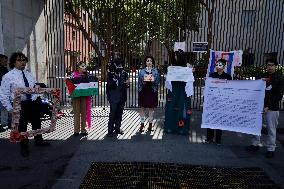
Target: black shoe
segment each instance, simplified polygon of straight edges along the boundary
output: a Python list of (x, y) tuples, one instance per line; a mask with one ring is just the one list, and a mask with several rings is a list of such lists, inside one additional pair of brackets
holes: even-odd
[(216, 141), (217, 146), (218, 145), (221, 145), (221, 141)]
[(109, 133), (108, 132), (107, 137), (113, 137), (114, 136), (113, 133)]
[(123, 135), (125, 133), (121, 130), (115, 130), (115, 133), (118, 134)]
[(0, 127), (0, 133), (3, 132), (7, 131), (5, 130), (7, 129), (4, 129), (1, 125)]
[(89, 134), (86, 132), (81, 133), (83, 132), (79, 133), (83, 136), (87, 136)]
[(79, 133), (75, 132), (74, 133), (73, 135), (74, 137), (79, 136)]
[(205, 143), (212, 143), (215, 142), (211, 139), (207, 139), (206, 138)]
[(251, 145), (246, 147), (246, 151), (250, 152), (254, 152), (258, 151), (260, 147), (259, 146)]
[(141, 123), (139, 130), (140, 133), (144, 131), (144, 123)]
[(153, 131), (152, 127), (152, 123), (149, 123), (148, 132), (149, 132)]
[(268, 151), (265, 153), (265, 157), (268, 158), (273, 158), (274, 156), (274, 151)]
[(50, 143), (42, 140), (43, 141), (35, 141), (35, 146), (40, 147), (46, 147), (52, 145)]

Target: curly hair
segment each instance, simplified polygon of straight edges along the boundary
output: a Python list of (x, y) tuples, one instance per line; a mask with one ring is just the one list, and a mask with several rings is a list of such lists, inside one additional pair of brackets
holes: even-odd
[(16, 61), (19, 57), (20, 58), (26, 61), (27, 63), (28, 61), (28, 59), (24, 53), (20, 52), (14, 52), (11, 56), (9, 60), (9, 65), (10, 69), (13, 69), (15, 66)]

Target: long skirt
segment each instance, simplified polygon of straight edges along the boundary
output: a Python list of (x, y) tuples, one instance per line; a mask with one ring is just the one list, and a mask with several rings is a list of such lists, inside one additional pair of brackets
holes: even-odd
[(155, 92), (152, 87), (151, 84), (152, 83), (146, 83), (140, 92), (139, 91), (138, 98), (138, 104), (140, 107), (149, 108), (156, 108), (158, 105), (158, 92)]

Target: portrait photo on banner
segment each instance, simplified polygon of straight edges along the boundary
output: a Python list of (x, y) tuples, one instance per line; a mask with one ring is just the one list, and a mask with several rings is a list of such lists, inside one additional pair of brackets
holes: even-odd
[(224, 69), (224, 73), (225, 72), (229, 74), (233, 77), (234, 71), (234, 66), (241, 66), (242, 62), (242, 52), (241, 50), (237, 51), (223, 52), (225, 51), (218, 51), (210, 50), (210, 57), (207, 71), (207, 75), (208, 77), (210, 73), (216, 72), (216, 70), (215, 65), (218, 60), (222, 59), (226, 60), (226, 64)]

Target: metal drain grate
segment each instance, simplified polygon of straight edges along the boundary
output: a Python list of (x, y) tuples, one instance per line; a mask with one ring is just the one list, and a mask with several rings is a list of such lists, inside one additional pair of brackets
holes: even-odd
[(253, 188), (262, 189), (262, 188), (269, 189), (274, 189), (281, 188), (271, 181), (261, 168), (234, 168), (212, 167), (187, 165), (164, 163), (148, 163), (144, 162), (122, 163), (105, 163), (97, 162), (92, 164), (80, 187), (82, 189), (88, 189), (105, 188), (109, 189), (113, 188), (117, 189), (138, 188), (145, 189), (143, 188), (156, 189), (207, 189), (232, 189), (236, 188), (240, 189), (255, 189)]

